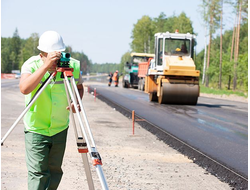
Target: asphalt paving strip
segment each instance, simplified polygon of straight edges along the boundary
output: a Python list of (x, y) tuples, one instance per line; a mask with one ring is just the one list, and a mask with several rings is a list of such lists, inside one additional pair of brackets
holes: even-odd
[[(135, 114), (136, 119), (142, 119), (145, 121), (134, 121), (148, 131), (157, 136), (157, 138), (187, 157), (192, 160), (196, 164), (203, 168), (208, 172), (216, 177), (223, 182), (228, 183), (232, 188), (237, 189), (248, 189), (248, 180), (247, 176), (245, 176), (234, 170), (230, 168), (223, 163), (220, 163), (215, 160), (207, 155), (192, 147), (186, 143), (171, 134), (170, 134), (151, 123), (146, 120), (146, 119), (139, 116)], [(100, 94), (95, 97), (106, 103), (111, 107), (115, 109), (128, 118), (131, 118), (131, 110), (126, 109), (126, 108), (115, 103)], [(94, 89), (90, 87), (90, 93), (94, 91)]]

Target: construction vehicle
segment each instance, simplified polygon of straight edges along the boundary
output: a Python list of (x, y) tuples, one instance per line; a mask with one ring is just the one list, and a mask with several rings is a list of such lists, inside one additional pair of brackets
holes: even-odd
[(149, 65), (153, 63), (150, 63), (154, 61), (154, 58), (149, 58), (147, 62), (142, 62), (138, 64), (138, 79), (139, 77), (138, 85), (138, 89), (144, 91), (145, 89), (145, 78), (148, 73)]
[(200, 71), (196, 69), (195, 64), (193, 59), (194, 55), (194, 47), (196, 42), (195, 40), (196, 36), (189, 33), (181, 34), (177, 32), (173, 33), (165, 32), (167, 33), (155, 33), (155, 55), (154, 60), (150, 60), (148, 63), (149, 67), (147, 75), (145, 77), (145, 92), (149, 94), (149, 101), (157, 101), (161, 104), (175, 104), (192, 105), (196, 105), (199, 95), (199, 81)]
[(130, 87), (134, 88), (138, 88), (138, 63), (148, 61), (149, 58), (154, 57), (154, 54), (142, 53), (131, 53), (130, 56), (131, 56), (131, 60), (130, 63), (128, 62), (124, 65), (124, 69), (126, 73), (123, 77), (122, 84), (124, 88), (128, 88)]

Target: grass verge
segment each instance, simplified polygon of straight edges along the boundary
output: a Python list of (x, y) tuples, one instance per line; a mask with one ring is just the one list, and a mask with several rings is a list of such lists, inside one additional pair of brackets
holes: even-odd
[(215, 89), (211, 88), (203, 86), (204, 85), (200, 85), (200, 92), (203, 93), (209, 94), (222, 95), (235, 95), (247, 98), (248, 97), (247, 93), (242, 92), (238, 91), (229, 90), (221, 89), (223, 90)]

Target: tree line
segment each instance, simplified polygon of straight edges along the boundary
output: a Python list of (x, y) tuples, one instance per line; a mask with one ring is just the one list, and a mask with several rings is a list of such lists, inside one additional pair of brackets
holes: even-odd
[(108, 73), (112, 72), (113, 74), (117, 69), (119, 72), (120, 68), (120, 65), (115, 63), (105, 63), (101, 64), (95, 63), (93, 64), (91, 64), (90, 72), (91, 71), (93, 73)]
[[(248, 0), (203, 0), (200, 6), (205, 29), (208, 36), (208, 44), (203, 51), (199, 53), (197, 57), (198, 61), (197, 62), (201, 65), (203, 58), (203, 68), (199, 68), (202, 70), (202, 83), (208, 87), (210, 85), (219, 89), (226, 88), (230, 89), (231, 82), (234, 90), (238, 89), (246, 91), (248, 90)], [(231, 7), (233, 11), (232, 14), (235, 18), (231, 26), (232, 30), (228, 30), (223, 33), (223, 12), (225, 5)], [(221, 34), (216, 36), (213, 34), (217, 33)]]

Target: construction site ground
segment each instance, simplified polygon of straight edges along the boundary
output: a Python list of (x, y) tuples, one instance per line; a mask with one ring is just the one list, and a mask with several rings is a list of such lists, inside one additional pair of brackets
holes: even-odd
[[(159, 140), (152, 134), (135, 123), (135, 135), (132, 134), (132, 121), (105, 103), (96, 98), (92, 95), (85, 92), (83, 99), (83, 103), (88, 120), (92, 130), (93, 135), (98, 151), (101, 155), (103, 164), (102, 168), (110, 190), (164, 190), (168, 189), (179, 190), (226, 190), (232, 188), (227, 184), (222, 182), (214, 176), (210, 174), (204, 169), (198, 166), (189, 159)], [(25, 155), (23, 125), (21, 122), (10, 136), (9, 136), (1, 150), (1, 190), (27, 190), (27, 171), (25, 161)], [(87, 190), (88, 187), (81, 156), (77, 150), (75, 137), (73, 128), (69, 127), (67, 145), (63, 165), (64, 174), (58, 190)], [(24, 101), (23, 95), (19, 94), (6, 96), (4, 101), (12, 101), (15, 97), (16, 106), (21, 106)], [(94, 183), (97, 190), (101, 189), (100, 182), (96, 172), (95, 168), (91, 166)], [(11, 126), (14, 121), (10, 112), (3, 116), (13, 119), (8, 124)]]

